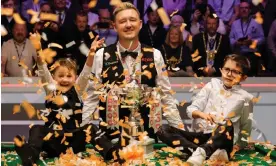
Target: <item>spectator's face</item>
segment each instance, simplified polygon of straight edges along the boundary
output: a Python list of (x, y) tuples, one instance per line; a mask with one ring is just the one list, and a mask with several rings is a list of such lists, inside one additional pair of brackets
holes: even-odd
[(118, 33), (119, 39), (131, 41), (130, 40), (138, 39), (138, 35), (140, 30), (142, 26), (142, 22), (139, 17), (138, 13), (133, 9), (125, 9), (127, 10), (120, 11), (116, 16), (114, 22), (114, 28), (117, 33)]
[(110, 13), (108, 9), (100, 9), (99, 12), (99, 22), (108, 22), (108, 24), (111, 20), (111, 18)]
[(26, 26), (27, 25), (21, 24), (15, 24), (13, 30), (13, 34), (14, 40), (18, 42), (18, 43), (22, 43), (26, 38), (27, 33)]
[(176, 29), (172, 29), (170, 32), (169, 36), (171, 44), (172, 43), (179, 43), (179, 41), (180, 35), (178, 30)]
[(240, 5), (240, 17), (243, 18), (248, 18), (249, 16), (250, 11), (249, 4), (245, 2), (242, 2)]
[(202, 4), (203, 2), (203, 0), (195, 0), (195, 4)]
[(87, 3), (83, 3), (82, 6), (84, 12), (88, 13), (89, 11), (88, 4)]
[(149, 23), (153, 25), (157, 25), (160, 19), (158, 13), (155, 11), (151, 12), (148, 14)]
[(207, 32), (212, 35), (213, 35), (217, 32), (218, 24), (216, 19), (212, 18), (209, 18), (208, 16), (206, 23)]
[(230, 59), (228, 60), (227, 60), (225, 64), (221, 70), (222, 76), (222, 80), (225, 86), (229, 87), (229, 88), (240, 83), (242, 81), (246, 79), (246, 76), (242, 75), (242, 71), (241, 67), (237, 66), (236, 62)]
[(184, 24), (183, 18), (182, 20), (180, 15), (179, 17), (173, 17), (171, 21), (171, 24), (174, 26), (181, 26), (182, 24), (183, 22)]
[(56, 70), (53, 75), (53, 79), (57, 82), (57, 84), (63, 88), (64, 89), (69, 89), (75, 84), (76, 76), (75, 72), (71, 69), (67, 69), (69, 68), (65, 66), (59, 66)]
[(88, 20), (86, 16), (81, 16), (77, 15), (76, 20), (76, 25), (79, 31), (82, 32), (85, 30), (88, 24)]
[(51, 7), (48, 5), (43, 5), (40, 9), (41, 12), (46, 13), (52, 13)]
[(15, 4), (13, 0), (10, 0), (5, 3), (3, 5), (4, 8), (10, 8), (15, 9)]
[(66, 7), (66, 0), (54, 0), (54, 4), (56, 9), (60, 10), (64, 10)]

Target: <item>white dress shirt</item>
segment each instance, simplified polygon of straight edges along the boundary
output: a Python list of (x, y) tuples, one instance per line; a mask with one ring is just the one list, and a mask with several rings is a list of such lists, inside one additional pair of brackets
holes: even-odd
[[(214, 115), (217, 122), (219, 118), (226, 118), (230, 112), (235, 112), (231, 114), (231, 121), (233, 122), (234, 132), (234, 143), (238, 144), (242, 147), (246, 145), (246, 142), (242, 141), (241, 138), (247, 139), (251, 134), (252, 121), (249, 117), (253, 115), (253, 105), (252, 101), (253, 95), (249, 93), (242, 89), (241, 89), (240, 85), (237, 85), (228, 90), (224, 89), (222, 81), (216, 78), (212, 78), (210, 82), (205, 85), (192, 99), (192, 103), (187, 109), (187, 114), (193, 121), (192, 125), (193, 131), (198, 132), (211, 133), (216, 126), (215, 124), (212, 125), (204, 120), (199, 118), (193, 119), (192, 114), (194, 111), (198, 110), (208, 114)], [(248, 135), (241, 134), (241, 131), (245, 131)]]
[[(163, 105), (164, 105), (168, 106), (165, 108), (169, 111), (162, 115), (164, 115), (170, 125), (174, 127), (179, 128), (178, 126), (183, 123), (181, 119), (180, 115), (175, 103), (176, 99), (175, 100), (171, 94), (170, 95), (171, 86), (169, 80), (169, 78), (163, 74), (162, 73), (162, 69), (164, 65), (164, 61), (160, 51), (156, 49), (155, 48), (153, 53), (154, 57), (154, 61), (157, 72), (156, 83), (157, 88), (159, 86), (166, 95), (166, 97), (163, 97), (161, 101)], [(88, 98), (84, 101), (83, 116), (83, 123), (80, 125), (84, 125), (87, 123), (91, 120), (91, 116), (96, 109), (97, 104), (98, 106), (99, 100), (98, 95), (94, 93), (95, 89), (94, 86), (95, 84), (91, 81), (87, 90), (88, 94)], [(101, 76), (103, 65), (103, 57), (104, 47), (96, 52), (94, 62), (92, 69), (92, 73), (94, 73), (96, 78), (101, 82), (102, 81)], [(131, 65), (136, 61), (132, 57), (128, 56), (125, 60), (126, 63), (128, 68), (131, 69), (132, 67)], [(118, 51), (123, 52), (127, 50), (121, 46), (119, 42), (118, 43)], [(132, 51), (134, 52), (138, 52), (138, 55), (141, 51), (141, 45), (139, 44), (137, 48)], [(131, 75), (133, 71), (129, 70), (129, 74)], [(137, 70), (141, 70), (141, 66), (140, 68)]]

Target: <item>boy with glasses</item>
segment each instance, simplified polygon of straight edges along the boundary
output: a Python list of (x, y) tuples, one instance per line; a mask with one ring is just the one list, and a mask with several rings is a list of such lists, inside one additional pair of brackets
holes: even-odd
[[(229, 161), (231, 150), (239, 150), (247, 145), (247, 139), (250, 135), (251, 132), (252, 122), (249, 117), (253, 112), (253, 107), (252, 102), (253, 96), (241, 88), (240, 82), (244, 81), (247, 77), (248, 72), (250, 69), (250, 64), (247, 58), (243, 56), (232, 54), (234, 55), (228, 55), (225, 59), (221, 70), (222, 76), (221, 80), (214, 78), (202, 88), (196, 96), (192, 98), (192, 104), (187, 109), (187, 115), (193, 120), (192, 125), (193, 132), (181, 131), (175, 128), (163, 125), (161, 129), (157, 132), (158, 136), (162, 141), (170, 146), (183, 148), (183, 152), (191, 155), (187, 161), (193, 165), (198, 166), (202, 164), (206, 158), (214, 159), (218, 159), (221, 161)], [(174, 144), (177, 140), (180, 144)]]

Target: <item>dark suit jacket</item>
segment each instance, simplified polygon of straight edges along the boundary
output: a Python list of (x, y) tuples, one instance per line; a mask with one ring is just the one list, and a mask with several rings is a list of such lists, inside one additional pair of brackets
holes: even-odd
[[(201, 76), (203, 75), (203, 71), (198, 69), (202, 67), (206, 67), (207, 66), (206, 64), (207, 56), (204, 44), (203, 37), (204, 35), (207, 45), (208, 38), (207, 34), (200, 33), (200, 34), (195, 35), (193, 38), (193, 54), (198, 48), (199, 54), (200, 57), (201, 55), (201, 59), (197, 60), (199, 61), (194, 62), (194, 71), (198, 74), (196, 75)], [(230, 54), (231, 53), (230, 40), (228, 36), (222, 35), (221, 43), (217, 53), (215, 56), (214, 63), (214, 67), (216, 71), (215, 76), (221, 76), (220, 69), (222, 67), (225, 56)], [(217, 49), (219, 41), (221, 34), (217, 33), (216, 36), (216, 49)]]
[[(164, 43), (166, 38), (166, 33), (168, 32), (164, 29), (163, 25), (160, 24), (152, 35), (150, 36), (151, 33), (148, 22), (146, 25), (145, 23), (140, 31), (139, 36), (139, 38), (140, 42), (152, 47), (156, 48), (160, 48)], [(152, 45), (151, 38), (153, 42), (153, 44)]]

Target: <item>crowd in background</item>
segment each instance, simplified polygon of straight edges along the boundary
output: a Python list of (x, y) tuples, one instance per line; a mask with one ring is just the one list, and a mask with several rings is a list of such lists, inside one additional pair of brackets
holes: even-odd
[[(248, 58), (252, 68), (249, 76), (276, 76), (276, 0), (270, 0), (179, 0), (130, 0), (139, 10), (141, 19), (144, 23), (139, 35), (140, 42), (160, 50), (166, 63), (169, 76), (173, 77), (202, 76), (211, 77), (220, 76), (220, 69), (225, 56), (232, 53), (240, 54)], [(21, 66), (18, 62), (24, 61), (24, 65), (35, 76), (37, 51), (29, 39), (29, 34), (37, 32), (41, 35), (41, 43), (42, 49), (50, 48), (57, 52), (54, 60), (61, 58), (72, 58), (77, 62), (80, 74), (86, 60), (86, 55), (85, 50), (89, 48), (96, 34), (105, 39), (105, 46), (109, 45), (117, 42), (117, 34), (113, 27), (112, 20), (112, 12), (115, 6), (111, 6), (109, 0), (99, 0), (94, 8), (90, 8), (90, 0), (39, 0), (37, 4), (32, 0), (1, 0), (1, 8), (13, 8), (15, 13), (16, 11), (27, 24), (20, 24), (14, 16), (1, 15), (1, 33), (1, 62), (2, 76), (7, 77), (18, 77), (25, 76)], [(58, 21), (37, 20), (33, 22), (29, 9), (39, 13), (50, 13), (54, 14), (58, 17)], [(158, 12), (159, 8), (164, 8), (170, 19), (170, 25), (164, 25), (162, 21), (163, 15)], [(52, 42), (62, 47), (52, 47)]]

